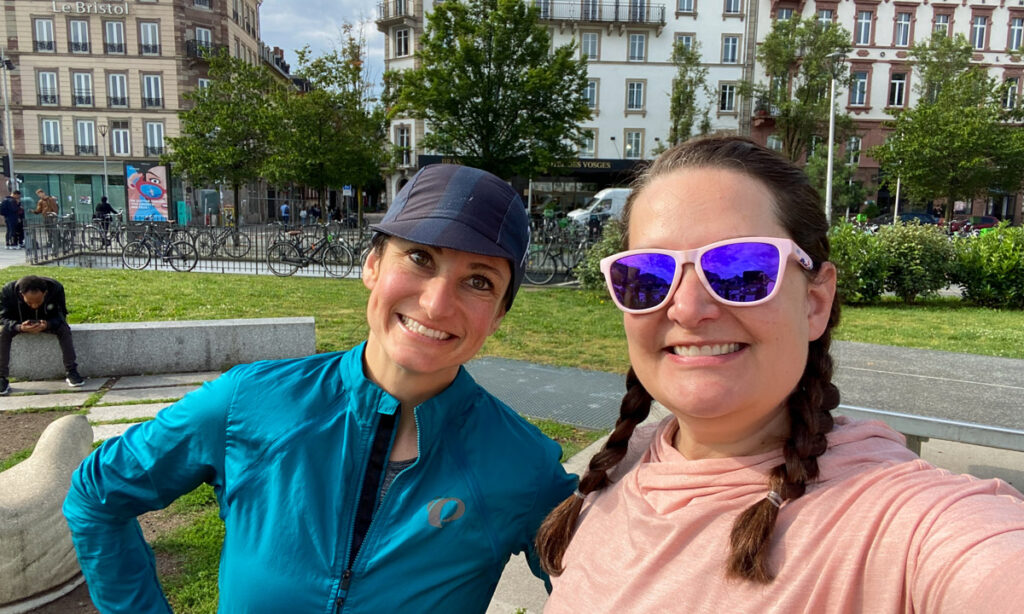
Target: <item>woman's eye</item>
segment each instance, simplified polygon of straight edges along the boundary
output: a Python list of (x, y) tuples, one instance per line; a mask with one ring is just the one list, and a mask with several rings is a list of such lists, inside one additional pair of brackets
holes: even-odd
[(429, 266), (431, 259), (427, 252), (420, 250), (410, 250), (407, 255), (412, 262), (420, 266)]
[(486, 277), (480, 276), (472, 276), (469, 281), (470, 286), (478, 290), (488, 290), (493, 289), (494, 285), (491, 280)]

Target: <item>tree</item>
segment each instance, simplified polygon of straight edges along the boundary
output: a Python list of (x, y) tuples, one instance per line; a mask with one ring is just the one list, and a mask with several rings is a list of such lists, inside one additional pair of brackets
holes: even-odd
[(391, 116), (404, 113), (427, 122), (429, 132), (422, 140), (423, 148), (458, 157), (466, 164), (485, 169), (501, 177), (534, 175), (573, 160), (585, 134), (578, 124), (591, 116), (583, 93), (587, 83), (585, 59), (576, 60), (574, 43), (553, 49), (546, 29), (537, 24), (537, 7), (520, 0), (442, 0), (430, 12), (417, 57), (419, 68), (404, 71), (387, 81), (395, 83)]
[(681, 40), (675, 41), (671, 60), (677, 68), (677, 75), (673, 81), (670, 99), (670, 128), (668, 140), (672, 146), (687, 140), (691, 136), (694, 123), (699, 115), (707, 119), (709, 112), (708, 105), (702, 111), (697, 104), (698, 95), (703, 92), (709, 100), (712, 96), (707, 83), (708, 69), (701, 62), (700, 44), (696, 40), (688, 47)]
[(298, 68), (295, 75), (308, 80), (310, 91), (281, 90), (278, 94), (277, 104), (282, 111), (282, 119), (275, 133), (272, 145), (273, 154), (266, 169), (266, 177), (277, 183), (295, 183), (317, 188), (321, 207), (328, 188), (338, 188), (347, 184), (365, 186), (379, 181), (381, 168), (385, 162), (383, 111), (379, 107), (371, 107), (368, 97), (369, 83), (363, 59), (365, 43), (349, 23), (342, 26), (340, 45), (320, 56), (313, 57), (308, 47), (298, 50)]
[[(830, 87), (834, 70), (838, 85), (846, 85), (845, 65), (837, 62), (835, 57), (849, 53), (852, 48), (850, 32), (835, 24), (823, 24), (816, 19), (802, 19), (794, 17), (787, 20), (776, 20), (764, 42), (758, 47), (757, 59), (765, 68), (769, 82), (756, 85), (746, 83), (744, 89), (746, 95), (754, 95), (759, 101), (759, 106), (772, 111), (777, 133), (782, 142), (782, 151), (791, 161), (798, 161), (804, 156), (813, 138), (828, 134)], [(841, 142), (853, 125), (848, 115), (843, 114), (836, 117), (836, 140)]]
[(194, 102), (193, 108), (180, 113), (181, 136), (167, 139), (170, 150), (162, 158), (162, 162), (169, 163), (192, 182), (198, 184), (224, 182), (233, 187), (235, 211), (239, 211), (240, 186), (261, 177), (269, 154), (268, 144), (275, 125), (280, 122), (278, 106), (267, 102), (275, 99), (275, 92), (281, 87), (263, 65), (254, 66), (242, 60), (230, 57), (226, 50), (209, 58), (210, 86), (184, 94), (185, 98)]
[(961, 33), (952, 38), (941, 32), (934, 32), (929, 42), (919, 42), (912, 47), (909, 53), (919, 78), (915, 89), (920, 95), (922, 100), (929, 102), (935, 101), (943, 83), (965, 70), (969, 67), (973, 51), (971, 45)]
[[(832, 219), (837, 220), (846, 219), (847, 214), (859, 212), (867, 196), (867, 191), (862, 183), (854, 178), (857, 164), (844, 163), (837, 159), (833, 169), (833, 184)], [(808, 157), (805, 171), (811, 183), (822, 195), (826, 188), (827, 161), (825, 148), (819, 148)]]
[(945, 199), (945, 218), (952, 219), (954, 201), (971, 199), (994, 189), (1015, 192), (1024, 180), (1024, 131), (1010, 123), (1015, 113), (1002, 108), (1003, 86), (990, 79), (981, 67), (973, 66), (945, 79), (939, 86), (933, 103), (923, 99), (913, 108), (898, 114), (894, 122), (887, 123), (893, 132), (883, 145), (873, 148), (868, 152), (887, 170), (885, 182), (892, 184), (898, 176), (908, 197), (918, 200)]

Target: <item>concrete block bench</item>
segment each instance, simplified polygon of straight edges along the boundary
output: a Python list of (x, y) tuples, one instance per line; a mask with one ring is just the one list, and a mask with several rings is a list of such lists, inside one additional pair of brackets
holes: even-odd
[[(71, 328), (81, 376), (90, 377), (202, 371), (222, 371), (235, 365), (261, 360), (303, 357), (315, 353), (315, 325), (313, 317), (274, 318), (73, 324)], [(20, 334), (14, 338), (11, 351), (10, 376), (21, 379), (62, 379), (64, 375), (60, 350), (56, 338), (49, 334)]]

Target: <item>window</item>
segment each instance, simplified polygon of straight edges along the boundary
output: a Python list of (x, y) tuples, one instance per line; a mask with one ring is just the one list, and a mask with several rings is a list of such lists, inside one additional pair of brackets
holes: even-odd
[(848, 165), (858, 165), (860, 160), (860, 155), (862, 143), (861, 137), (855, 136), (851, 136), (847, 142), (846, 147), (846, 161)]
[(93, 100), (92, 73), (77, 72), (72, 74), (73, 86), (73, 104), (76, 106), (93, 106)]
[(681, 44), (686, 49), (692, 49), (694, 40), (694, 34), (677, 34), (675, 40), (677, 44)]
[(41, 152), (45, 154), (51, 153), (62, 154), (61, 139), (60, 121), (55, 119), (43, 119), (41, 123)]
[(645, 60), (646, 44), (646, 34), (634, 33), (629, 35), (629, 61), (634, 61), (641, 62)]
[(34, 47), (35, 51), (55, 51), (54, 32), (53, 19), (34, 19), (34, 30), (35, 34)]
[(579, 147), (578, 154), (580, 158), (592, 158), (596, 157), (596, 138), (594, 130), (588, 130), (584, 135), (581, 143)]
[(600, 18), (599, 4), (598, 0), (582, 0), (582, 19), (586, 21), (598, 21)]
[(736, 111), (736, 84), (720, 84), (719, 101), (719, 112), (732, 113)]
[(145, 156), (158, 156), (164, 154), (164, 126), (162, 122), (145, 122)]
[(852, 71), (852, 81), (850, 91), (850, 106), (862, 106), (866, 105), (867, 99), (868, 79), (868, 75), (867, 71)]
[(946, 14), (938, 14), (934, 16), (933, 31), (938, 32), (949, 36), (950, 15)]
[(888, 106), (893, 107), (903, 107), (905, 104), (905, 97), (907, 78), (906, 73), (893, 73), (890, 78), (890, 83), (888, 101)]
[(586, 100), (588, 108), (595, 110), (597, 109), (598, 101), (598, 83), (595, 79), (590, 79), (584, 89), (584, 96)]
[(128, 121), (112, 121), (110, 130), (113, 155), (120, 156), (127, 156), (131, 155), (130, 138), (130, 126)]
[(211, 0), (194, 0), (194, 6), (209, 9), (211, 9)]
[(825, 25), (831, 25), (833, 22), (833, 10), (829, 9), (819, 9), (816, 15), (819, 22)]
[(208, 49), (212, 49), (212, 31), (209, 29), (201, 27), (195, 27), (195, 39), (198, 48)]
[(197, 78), (197, 89), (201, 90), (210, 87), (211, 80), (207, 78)]
[(1017, 17), (1012, 19), (1011, 18), (1007, 49), (1009, 51), (1018, 51), (1024, 41), (1024, 18)]
[(395, 144), (399, 151), (401, 157), (400, 162), (402, 166), (411, 166), (411, 146), (410, 127), (407, 125), (398, 125), (396, 129)]
[(871, 30), (873, 15), (873, 11), (857, 11), (855, 27), (855, 44), (860, 45), (871, 45)]
[(232, 18), (235, 23), (239, 23), (240, 0), (233, 0), (233, 5)]
[(108, 85), (108, 105), (111, 107), (128, 107), (127, 80), (127, 75), (123, 73), (113, 73), (108, 76), (107, 87)]
[(139, 22), (140, 34), (140, 53), (143, 55), (160, 55), (159, 30), (159, 24), (155, 22)]
[(410, 30), (407, 28), (403, 28), (395, 31), (395, 57), (404, 57), (410, 55)]
[(987, 29), (987, 16), (981, 15), (972, 17), (971, 34), (971, 44), (974, 49), (979, 50), (985, 49)]
[(595, 32), (583, 32), (581, 35), (581, 57), (591, 60), (597, 60), (599, 57), (599, 34)]
[(143, 75), (143, 108), (157, 108), (163, 106), (162, 93), (162, 77), (159, 75)]
[(911, 14), (906, 12), (897, 13), (895, 22), (894, 45), (898, 47), (904, 47), (909, 46), (910, 42), (911, 20)]
[(783, 148), (783, 143), (782, 139), (778, 136), (773, 134), (767, 138), (766, 146), (767, 148), (777, 152), (781, 152)]
[(794, 12), (793, 8), (779, 8), (776, 12), (776, 20), (781, 21), (792, 19)]
[(89, 42), (89, 22), (84, 20), (72, 20), (68, 22), (70, 42), (69, 46), (71, 53), (87, 53), (90, 51)]
[(643, 157), (643, 153), (642, 132), (638, 131), (627, 131), (625, 134), (625, 158), (630, 159), (639, 159)]
[(723, 36), (722, 41), (722, 63), (729, 64), (735, 64), (738, 60), (738, 36)]
[(641, 81), (627, 81), (627, 100), (626, 111), (642, 111), (644, 108), (644, 83)]
[(647, 21), (648, 0), (629, 0), (630, 16), (630, 20), (638, 23)]
[(104, 23), (105, 41), (105, 51), (109, 54), (125, 54), (125, 46), (124, 23), (120, 21), (108, 21)]
[(41, 105), (57, 105), (59, 101), (58, 97), (57, 72), (43, 71), (38, 73), (38, 94), (39, 98), (38, 103)]
[(741, 9), (741, 0), (724, 0), (724, 14), (736, 14), (740, 13)]
[(95, 139), (95, 125), (93, 120), (77, 120), (75, 124), (76, 145), (75, 150), (76, 155), (96, 155), (97, 149)]
[(1016, 106), (1016, 102), (1019, 79), (1017, 78), (1011, 78), (1006, 80), (1005, 85), (1005, 90), (1002, 104), (1005, 109), (1012, 109)]
[(677, 0), (677, 12), (682, 13), (694, 13), (694, 0)]

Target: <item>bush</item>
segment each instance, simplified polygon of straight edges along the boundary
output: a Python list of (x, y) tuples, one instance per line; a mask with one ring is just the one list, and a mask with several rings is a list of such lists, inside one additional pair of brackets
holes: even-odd
[(961, 285), (966, 299), (980, 305), (1001, 308), (1024, 308), (1024, 227), (1009, 227), (1004, 223), (994, 229), (979, 236), (958, 239), (956, 243), (956, 257), (952, 278)]
[(830, 229), (829, 236), (831, 247), (830, 259), (837, 267), (837, 293), (841, 302), (847, 304), (871, 302), (877, 300), (884, 290), (886, 275), (889, 269), (888, 255), (883, 248), (878, 236), (863, 231), (848, 222), (842, 222)]
[(600, 270), (600, 260), (607, 256), (622, 251), (622, 236), (623, 228), (621, 222), (614, 220), (608, 220), (603, 229), (601, 239), (589, 248), (584, 259), (576, 269), (576, 277), (584, 289), (601, 290), (605, 288), (604, 278)]
[(932, 294), (948, 285), (954, 256), (953, 244), (943, 230), (937, 226), (913, 223), (882, 226), (877, 235), (889, 266), (885, 282), (885, 289), (892, 292), (905, 302), (912, 302), (915, 298)]

